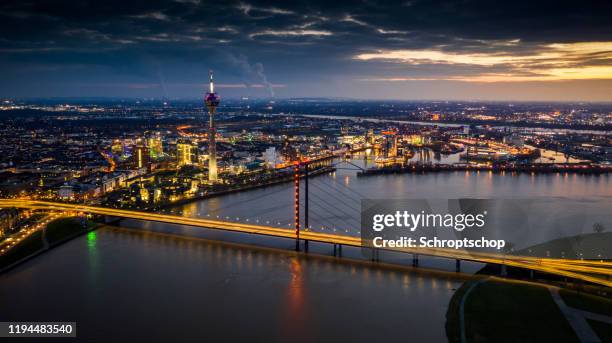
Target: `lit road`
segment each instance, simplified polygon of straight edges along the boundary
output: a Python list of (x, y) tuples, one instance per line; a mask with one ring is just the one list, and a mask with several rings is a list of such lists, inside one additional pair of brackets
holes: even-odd
[[(61, 216), (63, 214), (56, 213), (52, 213), (42, 218), (36, 223), (29, 224), (22, 228), (15, 234), (10, 236), (0, 243), (0, 256), (5, 254), (9, 252), (13, 248), (19, 245), (19, 243), (26, 239), (36, 232), (43, 230), (49, 222)], [(46, 239), (43, 243), (47, 244)]]
[[(382, 250), (395, 251), (485, 263), (497, 264), (523, 268), (574, 278), (606, 286), (612, 287), (612, 282), (608, 279), (612, 274), (612, 262), (587, 260), (542, 258), (525, 256), (506, 255), (482, 252), (470, 252), (462, 250), (438, 248), (387, 248)], [(294, 230), (265, 226), (197, 218), (192, 218), (154, 213), (83, 205), (20, 199), (0, 199), (0, 207), (11, 207), (55, 211), (69, 211), (166, 223), (192, 226), (205, 228), (296, 239), (296, 234)], [(308, 231), (300, 231), (300, 239), (331, 244), (338, 244), (356, 247), (364, 247), (360, 237), (349, 236)]]

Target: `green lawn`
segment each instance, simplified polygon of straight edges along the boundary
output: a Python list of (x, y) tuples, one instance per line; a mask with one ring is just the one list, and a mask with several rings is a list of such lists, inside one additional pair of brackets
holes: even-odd
[(78, 232), (81, 232), (85, 230), (85, 228), (77, 218), (60, 218), (51, 222), (47, 225), (46, 232), (46, 237), (49, 243), (52, 244), (62, 240), (63, 239)]
[(578, 309), (596, 313), (605, 315), (612, 316), (612, 299), (599, 296), (582, 292), (578, 292), (571, 290), (561, 289), (560, 294), (566, 304), (571, 307)]
[(598, 321), (588, 320), (588, 322), (591, 327), (602, 342), (612, 342), (612, 325)]
[[(466, 336), (468, 342), (578, 342), (577, 337), (553, 300), (547, 288), (541, 286), (510, 282), (491, 280), (480, 284), (470, 292), (465, 304), (465, 316)], [(466, 288), (458, 290), (458, 295), (453, 297), (449, 311), (457, 311), (457, 314), (447, 314), (447, 334), (450, 342), (459, 342), (460, 330), (458, 306)]]
[[(604, 315), (612, 317), (612, 299), (599, 296), (582, 292), (577, 292), (573, 290), (569, 290), (561, 289), (560, 294), (567, 305), (577, 309)], [(592, 320), (588, 320), (589, 324), (601, 340), (603, 342), (612, 342), (612, 325), (602, 322)]]
[(446, 323), (445, 325), (447, 337), (449, 342), (456, 343), (461, 341), (460, 336), (461, 334), (459, 321), (460, 303), (466, 292), (476, 281), (474, 280), (464, 282), (455, 292), (449, 304), (448, 309), (446, 315)]

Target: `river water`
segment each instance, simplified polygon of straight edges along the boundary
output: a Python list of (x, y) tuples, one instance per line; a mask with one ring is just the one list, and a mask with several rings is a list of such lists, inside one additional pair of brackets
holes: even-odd
[(427, 272), (374, 268), (365, 264), (339, 263), (330, 258), (321, 258), (176, 237), (140, 231), (107, 227), (73, 240), (0, 276), (1, 321), (77, 321), (77, 337), (91, 341), (107, 342), (116, 341), (221, 341), (288, 342), (378, 341), (383, 334), (386, 341), (402, 341), (411, 340), (432, 342), (445, 341), (445, 315), (450, 297), (462, 281), (453, 273)]
[[(92, 341), (221, 341), (365, 341), (418, 341), (437, 342), (446, 340), (445, 327), (447, 306), (455, 290), (478, 266), (466, 265), (463, 273), (454, 273), (454, 261), (425, 260), (420, 268), (381, 268), (362, 262), (330, 257), (330, 247), (312, 244), (312, 251), (327, 256), (297, 255), (290, 250), (292, 242), (281, 240), (266, 240), (252, 236), (213, 232), (181, 226), (123, 221), (121, 225), (130, 228), (105, 227), (75, 239), (0, 275), (1, 320), (77, 321), (77, 336)], [(554, 174), (542, 175), (503, 175), (487, 173), (461, 172), (419, 175), (415, 174), (392, 175), (358, 178), (353, 164), (339, 163), (334, 174), (313, 177), (309, 183), (311, 194), (311, 230), (359, 235), (359, 202), (361, 198), (544, 198), (563, 212), (568, 201), (609, 204), (612, 193), (609, 177)], [(165, 211), (188, 216), (210, 217), (245, 222), (291, 227), (293, 184), (284, 184), (200, 201)], [(594, 208), (594, 215), (608, 220), (610, 207)], [(350, 162), (363, 167), (372, 162), (364, 156)], [(359, 258), (357, 251), (346, 251), (348, 257)], [(534, 236), (535, 243), (550, 238)], [(232, 241), (228, 243), (218, 243), (208, 239)], [(431, 271), (426, 267), (436, 267), (439, 271)], [(260, 248), (243, 243), (256, 243)]]
[[(612, 206), (612, 183), (608, 175), (550, 174), (498, 174), (491, 172), (448, 172), (425, 174), (400, 174), (357, 177), (358, 168), (372, 167), (373, 159), (364, 153), (348, 161), (334, 161), (338, 169), (335, 173), (312, 177), (309, 181), (309, 227), (314, 231), (360, 236), (361, 199), (459, 199), (466, 198), (489, 199), (513, 199), (518, 202), (529, 201), (534, 204), (527, 214), (529, 225), (534, 228), (519, 238), (514, 238), (521, 244), (516, 248), (523, 248), (563, 237), (591, 232), (595, 223), (603, 224), (607, 229), (612, 229), (612, 218), (609, 213)], [(243, 193), (236, 193), (165, 210), (170, 213), (193, 217), (202, 217), (290, 228), (294, 225), (293, 212), (294, 184), (284, 184)], [(451, 163), (458, 161), (458, 154), (436, 157), (432, 152), (420, 151), (413, 157), (412, 161)], [(302, 181), (301, 207), (300, 211), (304, 211), (304, 182)]]

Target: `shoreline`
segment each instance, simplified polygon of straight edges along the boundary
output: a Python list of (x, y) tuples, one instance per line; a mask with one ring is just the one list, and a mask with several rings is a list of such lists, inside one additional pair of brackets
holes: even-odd
[[(167, 203), (153, 207), (148, 207), (141, 209), (147, 211), (156, 211), (175, 206), (185, 205), (197, 201), (216, 197), (228, 194), (251, 190), (272, 186), (285, 183), (293, 182), (293, 176), (289, 176), (265, 183), (252, 185), (246, 185), (246, 186), (218, 191), (186, 199), (182, 199), (171, 203)], [(319, 176), (328, 173), (333, 173), (336, 169), (333, 167), (325, 167), (309, 172), (309, 176)]]
[(49, 244), (45, 246), (31, 254), (24, 257), (0, 269), (0, 275), (5, 273), (32, 259), (68, 242), (78, 237), (88, 233), (97, 229), (104, 225), (100, 223), (96, 223), (90, 227), (78, 232), (74, 233), (63, 238), (58, 241)]
[(497, 174), (505, 173), (516, 174), (524, 173), (533, 174), (550, 174), (561, 173), (591, 175), (607, 175), (611, 168), (596, 166), (585, 165), (571, 166), (563, 168), (556, 165), (548, 166), (547, 165), (537, 166), (532, 165), (528, 166), (522, 166), (508, 167), (502, 166), (498, 167), (482, 166), (455, 165), (451, 164), (433, 164), (429, 165), (423, 164), (412, 164), (405, 166), (394, 166), (378, 168), (371, 168), (357, 173), (357, 177), (362, 177), (389, 174), (422, 173), (455, 172), (459, 171), (474, 172), (491, 172)]

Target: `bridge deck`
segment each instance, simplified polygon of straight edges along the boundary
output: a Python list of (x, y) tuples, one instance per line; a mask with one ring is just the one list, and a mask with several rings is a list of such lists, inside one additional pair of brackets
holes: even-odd
[[(612, 262), (566, 259), (541, 258), (537, 257), (508, 255), (480, 252), (470, 252), (462, 250), (437, 248), (387, 248), (383, 250), (449, 258), (477, 262), (513, 266), (574, 278), (606, 286), (612, 288), (612, 281), (608, 280), (612, 272)], [(294, 230), (265, 226), (206, 219), (185, 217), (146, 212), (64, 203), (17, 199), (0, 199), (0, 208), (12, 207), (42, 210), (77, 212), (175, 224), (238, 232), (293, 239), (297, 238)], [(363, 245), (360, 237), (324, 233), (308, 231), (301, 231), (299, 238), (310, 241), (359, 247), (371, 248)]]

